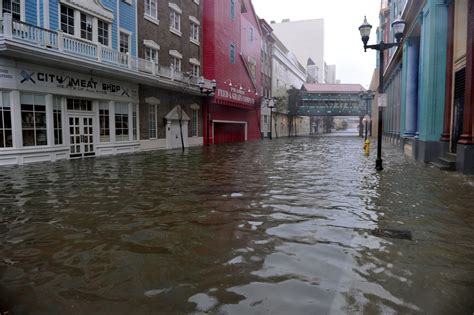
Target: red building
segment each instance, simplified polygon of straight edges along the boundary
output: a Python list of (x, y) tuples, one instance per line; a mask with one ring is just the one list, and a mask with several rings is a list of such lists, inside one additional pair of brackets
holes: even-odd
[(204, 138), (204, 144), (217, 144), (261, 139), (260, 126), (261, 76), (261, 46), (262, 36), (260, 26), (252, 4), (250, 0), (204, 0), (203, 17), (203, 74), (205, 78), (217, 80), (217, 87), (214, 96), (207, 99), (203, 112), (204, 118), (203, 134)]

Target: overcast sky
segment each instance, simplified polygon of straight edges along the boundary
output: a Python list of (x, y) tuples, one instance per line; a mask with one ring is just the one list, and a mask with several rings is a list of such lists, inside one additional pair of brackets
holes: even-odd
[(253, 0), (254, 6), (260, 18), (264, 18), (268, 22), (274, 20), (278, 22), (286, 18), (292, 21), (323, 18), (325, 23), (325, 60), (327, 64), (336, 64), (336, 77), (343, 83), (359, 83), (367, 88), (371, 80), (376, 61), (375, 51), (368, 51), (364, 53), (363, 46), (358, 28), (362, 23), (365, 14), (373, 26), (370, 43), (375, 43), (375, 30), (378, 23), (378, 17), (380, 6), (380, 0)]

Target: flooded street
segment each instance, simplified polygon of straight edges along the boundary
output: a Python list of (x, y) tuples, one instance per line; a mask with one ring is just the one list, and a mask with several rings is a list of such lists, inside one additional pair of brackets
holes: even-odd
[[(368, 160), (362, 153), (362, 139), (354, 137), (311, 138), (307, 137), (189, 149), (184, 155), (179, 151), (165, 151), (114, 157), (0, 168), (0, 310), (18, 314), (180, 314), (188, 313), (247, 314), (473, 314), (474, 308), (474, 178), (440, 171), (401, 156), (399, 150), (384, 144), (384, 172), (378, 175), (374, 168), (375, 150)], [(412, 232), (412, 241), (370, 233), (375, 229), (394, 229)]]

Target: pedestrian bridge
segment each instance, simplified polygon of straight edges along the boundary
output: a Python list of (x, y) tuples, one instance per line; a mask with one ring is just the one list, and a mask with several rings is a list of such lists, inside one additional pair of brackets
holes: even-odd
[(304, 84), (301, 91), (302, 98), (298, 110), (298, 115), (303, 116), (357, 116), (362, 117), (367, 114), (366, 109), (366, 104), (361, 99), (360, 94), (366, 90), (359, 84)]

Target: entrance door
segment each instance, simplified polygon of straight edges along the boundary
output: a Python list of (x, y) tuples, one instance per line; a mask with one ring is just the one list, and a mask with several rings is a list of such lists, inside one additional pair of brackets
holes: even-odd
[(451, 148), (451, 153), (456, 153), (457, 149), (457, 144), (462, 134), (463, 129), (465, 92), (465, 79), (466, 73), (465, 68), (455, 73), (455, 86), (454, 99), (452, 131)]
[(70, 158), (77, 158), (95, 155), (94, 149), (93, 134), (93, 117), (80, 115), (73, 115), (69, 116), (70, 138)]

